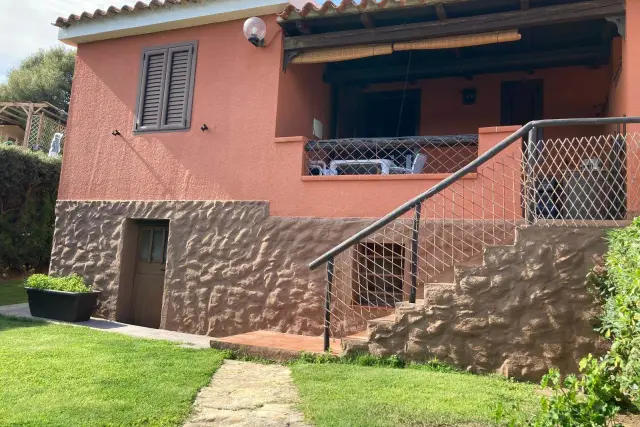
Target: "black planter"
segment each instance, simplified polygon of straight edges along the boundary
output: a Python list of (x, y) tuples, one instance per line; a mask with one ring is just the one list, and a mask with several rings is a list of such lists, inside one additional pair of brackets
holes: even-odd
[(78, 293), (50, 290), (44, 290), (32, 288), (26, 288), (31, 316), (71, 322), (88, 321), (97, 304), (97, 297), (99, 292)]

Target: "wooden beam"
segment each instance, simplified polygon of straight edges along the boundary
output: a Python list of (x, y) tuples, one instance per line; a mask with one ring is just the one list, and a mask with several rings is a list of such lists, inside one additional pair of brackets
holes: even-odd
[(3, 118), (8, 117), (18, 121), (23, 122), (26, 120), (26, 116), (22, 116), (19, 114), (19, 110), (17, 111), (9, 109), (11, 107), (3, 107), (3, 109), (0, 113), (0, 118)]
[(2, 114), (0, 114), (0, 122), (4, 122), (9, 124), (16, 125), (20, 127), (23, 126), (23, 122), (22, 121), (6, 115)]
[(370, 14), (366, 13), (364, 13), (360, 15), (360, 20), (363, 25), (368, 29), (372, 29), (375, 28), (375, 23), (373, 19)]
[(512, 29), (579, 21), (601, 18), (624, 14), (625, 10), (624, 0), (590, 0), (584, 2), (565, 4), (522, 10), (446, 20), (381, 27), (370, 29), (351, 30), (295, 37), (286, 37), (284, 43), (284, 51), (313, 48), (319, 48), (416, 40), (427, 38), (442, 37)]
[(305, 21), (297, 21), (296, 24), (296, 28), (301, 34), (305, 34), (306, 35), (311, 34), (311, 31), (307, 22)]
[(45, 107), (51, 105), (47, 103), (38, 103), (18, 102), (0, 102), (0, 106), (21, 107), (23, 106), (28, 108), (31, 105), (35, 107)]
[(608, 63), (610, 51), (608, 45), (601, 46), (590, 46), (573, 49), (563, 49), (541, 52), (524, 52), (499, 56), (453, 59), (446, 61), (417, 63), (411, 67), (407, 76), (407, 68), (405, 64), (363, 68), (342, 68), (328, 67), (325, 73), (324, 81), (332, 84), (387, 81), (411, 79), (437, 78), (455, 76), (467, 76), (477, 74), (506, 71), (528, 70), (558, 66), (566, 66), (579, 64), (600, 65)]
[(29, 104), (28, 109), (28, 114), (26, 123), (25, 127), (25, 131), (23, 143), (23, 147), (28, 148), (29, 146), (29, 139), (31, 131), (31, 126), (34, 108), (34, 104)]
[(438, 18), (438, 20), (443, 21), (447, 19), (447, 14), (443, 4), (442, 3), (438, 3), (435, 7), (436, 11), (436, 14)]

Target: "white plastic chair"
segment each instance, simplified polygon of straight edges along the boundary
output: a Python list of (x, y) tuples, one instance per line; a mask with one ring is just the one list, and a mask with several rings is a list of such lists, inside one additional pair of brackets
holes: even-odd
[(413, 164), (411, 168), (395, 167), (391, 167), (389, 172), (392, 174), (421, 174), (426, 164), (427, 158), (427, 154), (421, 153), (415, 156)]

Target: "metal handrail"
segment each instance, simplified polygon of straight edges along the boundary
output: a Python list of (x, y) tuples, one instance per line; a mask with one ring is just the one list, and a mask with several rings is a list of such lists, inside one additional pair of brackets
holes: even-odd
[(310, 263), (309, 268), (313, 270), (332, 259), (352, 246), (406, 213), (413, 208), (444, 190), (466, 175), (475, 172), (477, 168), (493, 158), (513, 143), (538, 128), (568, 126), (591, 126), (613, 124), (640, 124), (640, 117), (612, 117), (610, 118), (589, 118), (555, 119), (532, 121), (526, 124), (464, 167), (452, 174), (421, 194), (406, 202), (391, 212), (339, 244)]

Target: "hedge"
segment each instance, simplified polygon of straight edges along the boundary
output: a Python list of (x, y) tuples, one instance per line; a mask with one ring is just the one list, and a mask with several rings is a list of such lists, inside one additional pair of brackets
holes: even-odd
[(24, 270), (46, 268), (49, 262), (55, 217), (55, 207), (62, 160), (40, 153), (27, 151), (14, 146), (0, 144), (0, 274), (4, 270)]

